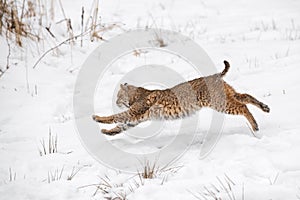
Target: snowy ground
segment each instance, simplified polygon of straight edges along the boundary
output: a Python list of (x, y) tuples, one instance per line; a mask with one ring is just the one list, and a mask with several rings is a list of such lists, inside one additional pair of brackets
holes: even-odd
[[(111, 185), (105, 197), (116, 197), (126, 192), (126, 199), (198, 199), (206, 199), (200, 195), (218, 189), (222, 199), (268, 199), (300, 199), (300, 113), (299, 97), (300, 86), (299, 71), (300, 53), (300, 2), (295, 0), (279, 1), (236, 1), (222, 0), (202, 1), (192, 0), (187, 2), (178, 0), (166, 1), (107, 1), (100, 1), (100, 13), (102, 22), (112, 22), (123, 23), (122, 28), (126, 30), (145, 27), (172, 29), (190, 37), (202, 46), (215, 63), (219, 70), (223, 69), (222, 61), (228, 59), (233, 64), (225, 79), (240, 92), (248, 92), (270, 106), (271, 111), (268, 115), (253, 107), (249, 107), (260, 126), (260, 139), (253, 136), (242, 117), (226, 116), (222, 137), (210, 155), (203, 159), (199, 159), (199, 145), (193, 145), (173, 167), (182, 166), (179, 170), (174, 169), (170, 172), (163, 172), (153, 179), (140, 182), (139, 177), (110, 169), (95, 161), (82, 146), (75, 130), (72, 104), (73, 92), (76, 76), (85, 59), (101, 42), (90, 43), (86, 40), (82, 49), (79, 45), (72, 47), (62, 46), (60, 57), (50, 54), (33, 70), (32, 66), (39, 56), (31, 48), (35, 47), (30, 43), (11, 57), (12, 66), (0, 80), (0, 199), (103, 199), (105, 195), (100, 191), (94, 196), (95, 186), (83, 187), (88, 185), (100, 183), (105, 179)], [(114, 73), (107, 73), (106, 92), (109, 96), (109, 89), (125, 73), (120, 66), (139, 65), (141, 60), (133, 56), (117, 63)], [(49, 128), (58, 138), (58, 153), (39, 156), (40, 140), (44, 138), (47, 142)], [(79, 30), (81, 7), (83, 3), (78, 1), (64, 1), (66, 14), (74, 20), (74, 29)], [(111, 99), (107, 97), (95, 96), (103, 100), (103, 104), (96, 104), (97, 113), (103, 110), (103, 114), (110, 114)], [(1, 67), (5, 66), (7, 50), (5, 39), (1, 37), (0, 44), (1, 50), (0, 61)], [(161, 59), (163, 65), (180, 64), (176, 59)], [(117, 136), (116, 142), (126, 147), (127, 136)], [(123, 31), (117, 29), (102, 36), (107, 39)], [(56, 172), (63, 172), (59, 180), (49, 180)], [(209, 110), (199, 113), (203, 120), (210, 116)], [(68, 180), (73, 168), (80, 170), (72, 179)], [(228, 182), (233, 191), (227, 193), (220, 182), (228, 188)], [(206, 125), (200, 126), (200, 131), (205, 131)], [(142, 64), (150, 64), (153, 60), (149, 59)], [(135, 148), (143, 148), (144, 141)], [(88, 8), (92, 2), (83, 2)], [(187, 78), (194, 78), (192, 74), (187, 73)]]

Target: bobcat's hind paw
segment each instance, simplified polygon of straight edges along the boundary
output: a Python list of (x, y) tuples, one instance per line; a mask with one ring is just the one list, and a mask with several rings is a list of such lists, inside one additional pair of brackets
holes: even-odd
[(255, 132), (258, 132), (259, 130), (258, 126), (254, 127), (251, 129)]
[(261, 109), (265, 112), (269, 113), (270, 111), (270, 109), (267, 105), (263, 104), (261, 105)]

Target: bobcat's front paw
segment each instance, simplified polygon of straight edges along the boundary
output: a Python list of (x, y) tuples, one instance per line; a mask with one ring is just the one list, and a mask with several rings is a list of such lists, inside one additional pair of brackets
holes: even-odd
[(110, 117), (102, 117), (95, 115), (92, 116), (92, 117), (94, 121), (101, 123), (104, 123), (109, 124), (114, 123), (113, 118), (109, 116)]
[(101, 122), (100, 118), (102, 118), (96, 115), (92, 115), (93, 120), (97, 122)]
[(115, 128), (109, 130), (105, 129), (103, 129), (100, 131), (104, 134), (112, 136), (118, 134), (122, 131), (119, 127), (115, 127)]

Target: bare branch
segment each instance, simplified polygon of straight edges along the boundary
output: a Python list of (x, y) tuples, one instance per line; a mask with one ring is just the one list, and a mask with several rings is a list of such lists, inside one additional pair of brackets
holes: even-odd
[[(56, 49), (64, 44), (69, 43), (67, 42), (74, 40), (75, 38), (75, 41), (78, 37), (82, 37), (90, 33), (91, 32), (91, 28), (88, 29), (88, 30), (84, 32), (69, 38), (63, 41), (57, 45), (49, 49), (45, 52), (42, 55), (35, 63), (33, 66), (33, 69), (35, 69), (41, 60), (50, 52)], [(109, 30), (113, 28), (114, 27), (118, 26), (117, 24), (113, 24), (101, 30), (102, 31)], [(99, 26), (102, 24), (98, 24), (95, 26)], [(101, 39), (104, 41), (106, 41), (103, 38)]]

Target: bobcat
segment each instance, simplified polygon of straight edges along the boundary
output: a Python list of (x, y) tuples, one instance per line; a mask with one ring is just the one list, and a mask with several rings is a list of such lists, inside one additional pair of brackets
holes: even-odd
[(248, 94), (242, 94), (238, 93), (221, 78), (228, 72), (230, 66), (228, 62), (224, 60), (225, 68), (222, 72), (208, 76), (202, 77), (179, 84), (171, 88), (162, 90), (150, 90), (140, 87), (133, 86), (126, 83), (120, 85), (120, 89), (117, 95), (117, 99), (116, 104), (120, 107), (124, 106), (128, 108), (128, 110), (111, 116), (101, 117), (93, 114), (93, 118), (96, 122), (109, 124), (113, 123), (117, 123), (117, 126), (109, 130), (105, 129), (101, 129), (102, 133), (109, 135), (114, 135), (133, 127), (144, 121), (155, 119), (171, 119), (182, 118), (196, 112), (203, 107), (209, 107), (219, 112), (235, 115), (243, 115), (250, 123), (253, 131), (258, 131), (259, 129), (257, 124), (254, 118), (247, 108), (246, 104), (253, 104), (265, 112), (270, 112), (269, 107)]

